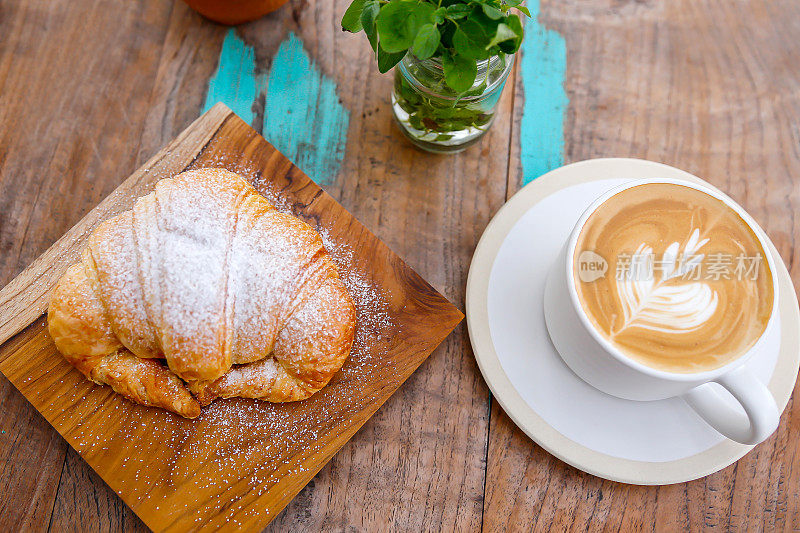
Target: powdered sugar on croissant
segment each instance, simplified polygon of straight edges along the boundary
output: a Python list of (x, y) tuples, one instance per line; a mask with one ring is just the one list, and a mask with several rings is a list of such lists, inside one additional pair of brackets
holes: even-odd
[[(75, 274), (61, 278), (49, 310), (49, 328), (57, 346), (78, 369), (91, 378), (119, 389), (132, 389), (126, 380), (145, 381), (132, 388), (147, 391), (161, 381), (143, 379), (139, 360), (164, 358), (172, 374), (187, 382), (204, 405), (216, 397), (242, 396), (277, 401), (302, 400), (326, 385), (350, 353), (355, 325), (355, 308), (318, 233), (297, 218), (279, 212), (239, 175), (220, 169), (202, 169), (159, 181), (154, 191), (136, 202), (134, 208), (101, 224), (91, 236), (79, 264), (89, 282), (77, 283)], [(137, 356), (126, 360), (139, 371), (97, 377), (91, 371), (111, 356), (117, 365), (126, 365), (119, 357), (121, 350)], [(187, 416), (178, 405), (185, 400), (181, 393), (176, 406), (160, 405)], [(80, 305), (92, 298), (94, 305)]]

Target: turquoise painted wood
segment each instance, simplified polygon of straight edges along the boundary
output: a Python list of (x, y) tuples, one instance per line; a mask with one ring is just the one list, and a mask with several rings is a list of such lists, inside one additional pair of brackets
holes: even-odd
[(255, 118), (253, 106), (260, 94), (259, 87), (263, 87), (263, 83), (257, 79), (254, 49), (243, 41), (237, 34), (234, 28), (230, 28), (224, 40), (216, 72), (210, 79), (203, 112), (207, 111), (216, 103), (223, 102), (248, 124), (253, 124)]
[(204, 107), (206, 111), (218, 102), (224, 102), (244, 120), (252, 125), (256, 122), (255, 103), (264, 98), (263, 136), (317, 183), (328, 184), (334, 181), (344, 158), (349, 122), (349, 113), (339, 100), (335, 82), (323, 74), (307, 53), (300, 38), (291, 32), (282, 43), (267, 72), (256, 67), (254, 50), (239, 37), (232, 27), (224, 40), (217, 69), (210, 81)]
[[(306, 51), (300, 38), (291, 32), (282, 43), (267, 72), (256, 67), (254, 50), (231, 27), (224, 41), (217, 70), (210, 80), (205, 105), (205, 111), (221, 100), (248, 123), (256, 123), (255, 108), (259, 99), (264, 98), (263, 135), (318, 183), (328, 184), (334, 181), (344, 157), (349, 123), (349, 113), (339, 100), (335, 82), (322, 73)], [(521, 73), (525, 97), (520, 135), (523, 185), (564, 163), (564, 119), (568, 101), (564, 86), (566, 71), (566, 43), (561, 35), (544, 27), (538, 19), (539, 1), (528, 3), (533, 17), (526, 26), (526, 33), (521, 52)]]
[(280, 46), (272, 64), (267, 81), (263, 134), (274, 146), (320, 184), (329, 183), (334, 180), (344, 157), (349, 123), (349, 113), (340, 102), (334, 81), (321, 73), (304, 48), (302, 42), (294, 33), (290, 33)]
[(530, 0), (528, 6), (533, 17), (525, 26), (525, 36), (521, 51), (522, 57), (520, 71), (522, 77), (524, 92), (524, 104), (520, 135), (521, 162), (523, 169), (523, 184), (527, 184), (537, 177), (564, 164), (564, 122), (568, 101), (564, 86), (566, 71), (566, 44), (564, 38), (555, 31), (546, 29), (538, 19), (539, 11), (539, 0)]

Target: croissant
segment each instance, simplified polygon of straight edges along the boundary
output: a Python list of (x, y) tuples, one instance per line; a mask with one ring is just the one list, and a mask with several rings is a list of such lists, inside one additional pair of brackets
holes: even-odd
[(136, 402), (164, 408), (191, 419), (216, 398), (239, 396), (277, 402), (303, 400), (324, 387), (345, 362), (352, 346), (356, 320), (355, 307), (319, 234), (299, 219), (278, 211), (239, 175), (220, 169), (202, 169), (159, 180), (153, 192), (137, 200), (133, 208), (104, 222), (91, 235), (78, 263), (69, 267), (54, 289), (48, 312), (48, 329), (58, 349), (69, 362), (88, 378)]

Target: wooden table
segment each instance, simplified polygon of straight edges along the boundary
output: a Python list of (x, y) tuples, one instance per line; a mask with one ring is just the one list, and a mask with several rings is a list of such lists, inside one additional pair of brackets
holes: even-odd
[[(601, 156), (634, 156), (666, 162), (703, 177), (741, 202), (765, 228), (799, 282), (800, 192), (800, 5), (794, 0), (650, 0), (544, 1), (537, 21), (529, 23), (524, 60), (518, 63), (502, 99), (500, 115), (490, 134), (477, 146), (458, 156), (430, 156), (409, 146), (389, 118), (390, 77), (378, 75), (364, 39), (338, 31), (346, 0), (293, 0), (285, 9), (233, 32), (202, 19), (177, 0), (0, 0), (0, 286), (8, 282), (129, 174), (193, 120), (206, 107), (209, 90), (232, 100), (255, 126), (277, 136), (275, 107), (285, 69), (309, 59), (311, 103), (298, 99), (311, 144), (298, 147), (296, 158), (314, 152), (308, 161), (328, 191), (462, 309), (467, 271), (476, 242), (492, 215), (527, 180), (561, 163)], [(526, 438), (494, 402), (478, 371), (463, 324), (334, 458), (269, 527), (275, 530), (546, 530), (550, 529), (677, 530), (715, 528), (781, 530), (800, 528), (800, 411), (791, 401), (776, 433), (735, 465), (702, 480), (665, 487), (636, 487), (600, 480), (561, 463)], [(0, 530), (137, 530), (145, 527), (4, 378), (0, 382)], [(236, 90), (227, 90), (230, 56), (249, 56), (250, 70)], [(325, 127), (317, 125), (316, 108), (330, 110)], [(319, 138), (343, 141), (314, 153)]]

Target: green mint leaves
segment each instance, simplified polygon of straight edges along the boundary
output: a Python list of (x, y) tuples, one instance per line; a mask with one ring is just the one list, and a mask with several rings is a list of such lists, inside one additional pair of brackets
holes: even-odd
[(422, 26), (419, 30), (414, 40), (412, 51), (419, 59), (427, 59), (433, 56), (438, 48), (440, 43), (441, 37), (440, 33), (436, 25), (431, 22)]
[(498, 54), (513, 54), (519, 49), (523, 36), (523, 28), (519, 15), (508, 13), (513, 8), (525, 15), (531, 16), (521, 0), (353, 0), (342, 18), (342, 30), (354, 33), (364, 31), (376, 55), (380, 72), (386, 72), (394, 67), (409, 51), (421, 59), (440, 58), (444, 69), (446, 84), (459, 94), (468, 91), (475, 82), (477, 62)]
[(470, 89), (475, 80), (477, 72), (477, 62), (459, 54), (447, 54), (442, 57), (442, 64), (447, 85), (457, 92), (462, 93)]
[(379, 46), (387, 52), (394, 53), (405, 51), (411, 48), (419, 31), (423, 26), (433, 23), (435, 7), (433, 4), (416, 0), (393, 0), (383, 6), (380, 10), (377, 20), (377, 27), (379, 38)]
[(365, 4), (365, 0), (354, 0), (346, 11), (341, 21), (342, 29), (354, 33), (362, 31), (363, 27), (361, 21), (361, 15)]

